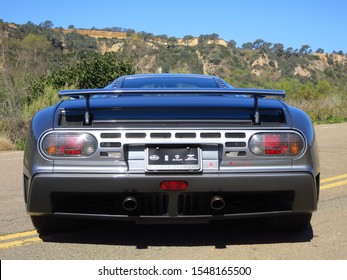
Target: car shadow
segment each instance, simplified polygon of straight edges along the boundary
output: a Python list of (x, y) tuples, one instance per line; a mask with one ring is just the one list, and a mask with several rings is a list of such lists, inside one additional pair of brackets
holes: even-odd
[(262, 221), (257, 219), (248, 219), (244, 220), (236, 220), (212, 223), (211, 224), (145, 225), (138, 225), (130, 223), (118, 222), (102, 222), (93, 227), (85, 229), (81, 231), (72, 233), (39, 235), (44, 242), (67, 243), (90, 244), (111, 245), (134, 246), (138, 249), (145, 249), (151, 246), (164, 246), (168, 247), (173, 246), (214, 246), (215, 248), (222, 249), (232, 245), (238, 245), (261, 244), (309, 242), (313, 239), (313, 230), (310, 225), (305, 231), (299, 232), (291, 232), (273, 231), (267, 230)]

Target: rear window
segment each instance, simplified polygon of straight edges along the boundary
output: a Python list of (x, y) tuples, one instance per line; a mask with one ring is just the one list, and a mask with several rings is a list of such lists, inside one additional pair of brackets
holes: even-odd
[(124, 80), (122, 84), (122, 88), (218, 88), (217, 84), (213, 78), (186, 77), (138, 77), (136, 78), (128, 78)]

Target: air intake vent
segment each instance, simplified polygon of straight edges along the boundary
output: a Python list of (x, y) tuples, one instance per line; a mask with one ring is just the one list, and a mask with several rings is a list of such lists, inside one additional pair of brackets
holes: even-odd
[(114, 82), (114, 88), (118, 88), (117, 87), (119, 83), (119, 79), (115, 79), (117, 80)]
[[(218, 214), (220, 215), (225, 214), (248, 213), (257, 213), (273, 211), (280, 211), (291, 210), (293, 206), (294, 192), (290, 191), (269, 191), (265, 192), (236, 192), (214, 193), (185, 193), (178, 196), (178, 213), (181, 215), (211, 215)], [(219, 211), (211, 210), (210, 204), (211, 198), (216, 195), (222, 197), (225, 201), (225, 207)]]
[(220, 82), (223, 88), (226, 88), (226, 86), (225, 82), (221, 79), (219, 79)]
[[(112, 193), (53, 193), (52, 198), (53, 212), (72, 213), (97, 214), (116, 215), (120, 215), (128, 217), (130, 215), (138, 216), (142, 215), (155, 216), (168, 214), (168, 196), (166, 195), (155, 193), (143, 193), (140, 195), (135, 194)], [(127, 211), (122, 206), (123, 201), (127, 195), (131, 195), (137, 200), (138, 206), (134, 211)]]

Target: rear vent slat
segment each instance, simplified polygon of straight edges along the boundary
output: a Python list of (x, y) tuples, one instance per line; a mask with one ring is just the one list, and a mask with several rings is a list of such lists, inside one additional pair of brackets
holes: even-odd
[(242, 147), (246, 147), (246, 143), (244, 142), (226, 142), (225, 145), (227, 147), (235, 147), (239, 148)]
[(126, 138), (146, 138), (146, 133), (137, 133), (133, 132), (135, 133), (126, 133)]
[(107, 138), (112, 139), (117, 138), (121, 138), (121, 133), (101, 133), (100, 137), (104, 139), (106, 138), (107, 140)]
[(244, 133), (226, 133), (225, 136), (227, 138), (245, 138), (246, 136), (246, 134)]
[(201, 133), (200, 136), (202, 138), (221, 138), (221, 133)]
[(100, 145), (100, 147), (109, 148), (121, 147), (121, 143), (119, 142), (101, 142)]
[(196, 133), (176, 133), (175, 136), (177, 138), (196, 138)]
[(171, 133), (151, 133), (150, 136), (152, 138), (171, 138)]

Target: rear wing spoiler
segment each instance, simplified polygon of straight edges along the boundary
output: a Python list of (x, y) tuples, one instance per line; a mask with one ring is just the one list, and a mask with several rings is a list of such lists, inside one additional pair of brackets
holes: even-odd
[(102, 95), (127, 96), (142, 96), (151, 95), (149, 96), (158, 95), (174, 95), (178, 94), (207, 95), (225, 96), (226, 95), (251, 95), (254, 99), (254, 124), (260, 124), (260, 120), (258, 106), (258, 99), (268, 96), (281, 97), (285, 97), (286, 93), (282, 90), (262, 89), (242, 88), (220, 89), (168, 89), (162, 88), (128, 89), (113, 89), (104, 88), (100, 89), (89, 89), (67, 90), (63, 90), (59, 91), (58, 95), (60, 98), (67, 97), (80, 98), (81, 96), (85, 98), (86, 102), (86, 106), (85, 119), (84, 124), (88, 126), (91, 122), (90, 119), (91, 115), (90, 110), (90, 97), (95, 96)]

